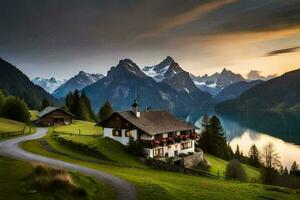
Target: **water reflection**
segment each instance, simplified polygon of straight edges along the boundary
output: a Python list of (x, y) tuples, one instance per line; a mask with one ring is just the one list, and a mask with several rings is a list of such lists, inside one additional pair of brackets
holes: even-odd
[(216, 114), (220, 118), (228, 139), (234, 151), (238, 143), (241, 150), (246, 154), (247, 154), (251, 145), (255, 143), (260, 149), (268, 142), (272, 142), (275, 146), (281, 158), (282, 165), (289, 167), (295, 159), (300, 164), (300, 113), (289, 113), (267, 112), (259, 112), (215, 113), (212, 111), (195, 111), (186, 118), (189, 122), (194, 123), (196, 126), (201, 127), (201, 118), (205, 112), (210, 115)]

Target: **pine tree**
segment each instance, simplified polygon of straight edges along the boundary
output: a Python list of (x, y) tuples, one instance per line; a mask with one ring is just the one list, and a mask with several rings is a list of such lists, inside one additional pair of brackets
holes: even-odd
[(263, 149), (262, 155), (264, 162), (266, 168), (272, 168), (277, 169), (275, 168), (280, 167), (281, 163), (280, 164), (278, 153), (277, 153), (275, 148), (273, 144), (271, 143), (269, 143), (265, 145)]
[(288, 175), (289, 173), (287, 167), (285, 167), (284, 170), (284, 175)]
[(71, 110), (71, 106), (73, 101), (73, 93), (71, 92), (70, 91), (66, 97), (65, 102), (66, 109), (67, 107), (69, 111)]
[(109, 101), (105, 101), (105, 102), (100, 109), (98, 113), (100, 121), (101, 120), (102, 120), (107, 117), (113, 113), (113, 110), (111, 105)]
[(254, 143), (250, 148), (248, 155), (249, 157), (249, 164), (255, 167), (260, 167), (261, 165), (260, 157), (260, 153), (258, 149)]
[(2, 91), (0, 89), (0, 116), (1, 114), (2, 106), (3, 106), (5, 99), (6, 98)]
[(45, 97), (42, 101), (42, 109), (46, 108), (46, 107), (50, 106), (50, 103), (49, 102)]
[(95, 116), (93, 111), (92, 108), (90, 99), (86, 96), (85, 92), (82, 92), (81, 97), (82, 100), (86, 107), (88, 111), (89, 118), (91, 119), (95, 119)]
[(22, 122), (29, 122), (30, 118), (30, 115), (28, 107), (25, 102), (18, 97), (12, 96), (10, 96), (5, 99), (5, 100), (2, 107), (2, 113), (1, 115), (5, 118), (6, 118)]
[(295, 175), (298, 170), (298, 166), (299, 167), (297, 163), (295, 162), (297, 161), (294, 161), (291, 167), (290, 171), (290, 175)]
[(234, 154), (235, 158), (240, 161), (241, 154), (238, 143), (236, 149), (236, 150)]

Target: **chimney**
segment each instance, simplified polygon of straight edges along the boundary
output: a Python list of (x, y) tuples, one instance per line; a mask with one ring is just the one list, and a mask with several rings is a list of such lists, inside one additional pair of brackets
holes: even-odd
[(135, 99), (133, 104), (132, 105), (132, 111), (138, 119), (140, 116), (139, 105), (137, 101), (137, 99)]

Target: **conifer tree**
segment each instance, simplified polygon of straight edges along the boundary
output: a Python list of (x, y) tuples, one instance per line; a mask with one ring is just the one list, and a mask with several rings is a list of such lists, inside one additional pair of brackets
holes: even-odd
[(105, 101), (105, 102), (100, 109), (98, 113), (100, 121), (101, 120), (102, 120), (107, 117), (113, 113), (113, 110), (111, 105), (109, 101)]
[(249, 157), (249, 164), (255, 167), (260, 167), (261, 165), (260, 157), (260, 153), (258, 149), (254, 143), (250, 148), (248, 155)]
[(291, 167), (290, 171), (290, 175), (295, 175), (298, 170), (298, 166), (299, 167), (297, 163), (295, 162), (297, 161), (294, 161)]
[(90, 100), (85, 93), (86, 92), (82, 92), (81, 97), (82, 100), (85, 105), (88, 112), (89, 118), (91, 119), (95, 119), (95, 117), (94, 113), (92, 109), (91, 102)]
[(4, 103), (6, 97), (5, 96), (1, 90), (0, 91), (0, 116), (1, 114), (1, 110)]
[(50, 103), (49, 102), (45, 97), (42, 101), (42, 109), (46, 108), (46, 107), (50, 106)]

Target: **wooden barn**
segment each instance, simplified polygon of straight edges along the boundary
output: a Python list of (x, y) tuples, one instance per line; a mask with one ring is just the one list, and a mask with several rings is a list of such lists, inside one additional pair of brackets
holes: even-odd
[(43, 127), (58, 125), (66, 125), (71, 124), (74, 118), (74, 115), (62, 109), (57, 107), (53, 107), (49, 106), (42, 110), (38, 115), (39, 119), (36, 123), (39, 126), (45, 126)]

